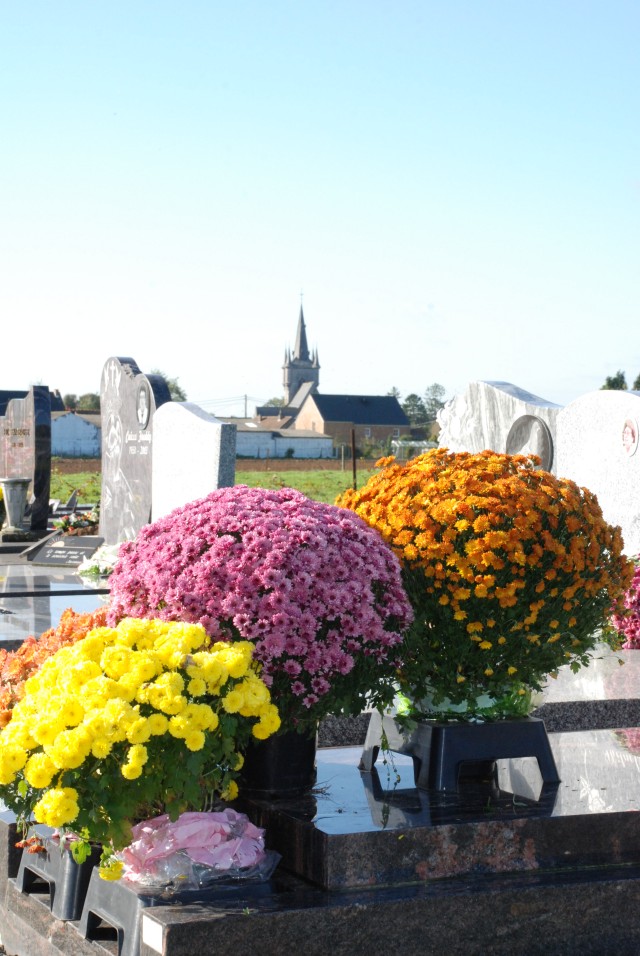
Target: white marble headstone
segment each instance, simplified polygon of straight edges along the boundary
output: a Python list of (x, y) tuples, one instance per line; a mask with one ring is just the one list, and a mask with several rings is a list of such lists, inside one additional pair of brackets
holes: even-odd
[(236, 425), (223, 423), (193, 403), (170, 402), (157, 409), (154, 418), (154, 453), (152, 465), (152, 521), (189, 502), (205, 496), (218, 488), (233, 486), (235, 479)]
[(633, 555), (640, 553), (640, 452), (638, 448), (640, 417), (640, 392), (601, 390), (583, 396), (562, 409), (557, 418), (557, 475), (572, 480), (596, 494), (606, 520), (622, 529), (626, 554)]
[(539, 455), (546, 470), (555, 471), (554, 458), (556, 419), (562, 408), (510, 383), (477, 381), (469, 384), (464, 392), (455, 396), (437, 413), (440, 426), (439, 445), (455, 452), (466, 451), (474, 453), (489, 449), (498, 453), (523, 454), (534, 453)]

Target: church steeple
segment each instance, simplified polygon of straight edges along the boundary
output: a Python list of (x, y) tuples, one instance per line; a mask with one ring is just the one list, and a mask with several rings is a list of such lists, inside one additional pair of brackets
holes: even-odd
[(297, 330), (295, 347), (293, 355), (293, 359), (299, 361), (310, 361), (310, 356), (307, 341), (305, 324), (302, 303), (301, 303)]
[(285, 351), (285, 362), (283, 366), (283, 372), (284, 398), (285, 404), (289, 404), (302, 385), (312, 383), (312, 391), (316, 391), (319, 383), (319, 371), (320, 367), (316, 349), (311, 355), (308, 346), (303, 308), (301, 303), (296, 336), (295, 347), (292, 354), (288, 347)]

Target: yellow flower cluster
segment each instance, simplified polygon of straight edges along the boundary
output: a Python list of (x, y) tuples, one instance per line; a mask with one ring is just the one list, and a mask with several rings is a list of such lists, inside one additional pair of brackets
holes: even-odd
[[(257, 674), (252, 659), (253, 645), (249, 642), (209, 644), (202, 625), (125, 618), (116, 628), (97, 628), (76, 644), (61, 648), (26, 683), (24, 697), (14, 708), (10, 722), (0, 735), (0, 788), (19, 788), (22, 778), (32, 791), (45, 791), (31, 807), (37, 821), (54, 827), (63, 826), (96, 809), (88, 804), (107, 800), (101, 790), (121, 786), (108, 775), (119, 772), (126, 782), (136, 781), (145, 774), (157, 777), (159, 791), (166, 774), (159, 737), (181, 743), (184, 749), (185, 775), (189, 773), (188, 753), (196, 754), (217, 737), (223, 742), (246, 723), (248, 727), (235, 743), (246, 743), (251, 733), (262, 740), (278, 729), (280, 721), (276, 707), (271, 703), (268, 689)], [(226, 763), (231, 774), (241, 766), (241, 754), (228, 749), (213, 753), (219, 764)], [(228, 773), (221, 777), (227, 797), (238, 792)], [(162, 799), (162, 794), (146, 789), (143, 796)], [(149, 756), (155, 740), (154, 760)], [(178, 766), (174, 786), (179, 787)]]
[(403, 563), (405, 585), (417, 615), (413, 634), (420, 633), (420, 642), (405, 642), (408, 665), (403, 671), (424, 687), (428, 682), (447, 687), (449, 697), (463, 697), (460, 685), (470, 682), (477, 688), (503, 686), (516, 680), (537, 687), (542, 676), (590, 649), (594, 631), (605, 622), (611, 607), (625, 591), (633, 568), (623, 555), (620, 529), (607, 525), (593, 493), (539, 469), (536, 456), (510, 456), (490, 452), (454, 454), (439, 448), (402, 465), (389, 458), (377, 463), (383, 468), (359, 491), (348, 491), (339, 501), (379, 530)]

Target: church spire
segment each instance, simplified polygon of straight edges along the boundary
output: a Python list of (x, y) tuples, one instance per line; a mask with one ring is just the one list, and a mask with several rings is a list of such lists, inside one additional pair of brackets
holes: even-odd
[(299, 318), (293, 359), (299, 361), (309, 361), (310, 359), (307, 341), (302, 302), (300, 308)]
[(309, 385), (312, 392), (317, 390), (319, 383), (319, 364), (317, 347), (310, 354), (307, 339), (303, 308), (301, 302), (295, 346), (292, 354), (288, 347), (285, 351), (285, 362), (283, 366), (283, 379), (285, 404), (288, 405), (303, 385)]

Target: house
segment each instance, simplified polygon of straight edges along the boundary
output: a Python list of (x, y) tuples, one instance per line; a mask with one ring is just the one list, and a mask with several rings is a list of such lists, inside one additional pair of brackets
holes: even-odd
[(89, 412), (57, 411), (52, 413), (51, 419), (51, 455), (59, 457), (78, 457), (101, 458), (101, 419), (100, 412)]
[(342, 395), (325, 395), (315, 392), (306, 397), (292, 425), (292, 431), (302, 430), (331, 436), (334, 446), (351, 443), (352, 430), (355, 434), (356, 447), (361, 449), (366, 445), (378, 445), (388, 440), (397, 439), (410, 430), (409, 421), (397, 399), (392, 396)]
[(301, 459), (312, 458), (333, 458), (333, 443), (330, 437), (316, 432), (308, 432), (278, 427), (278, 420), (273, 424), (259, 423), (249, 419), (239, 419), (228, 418), (220, 420), (236, 425), (236, 456), (240, 458), (282, 458), (293, 457)]

